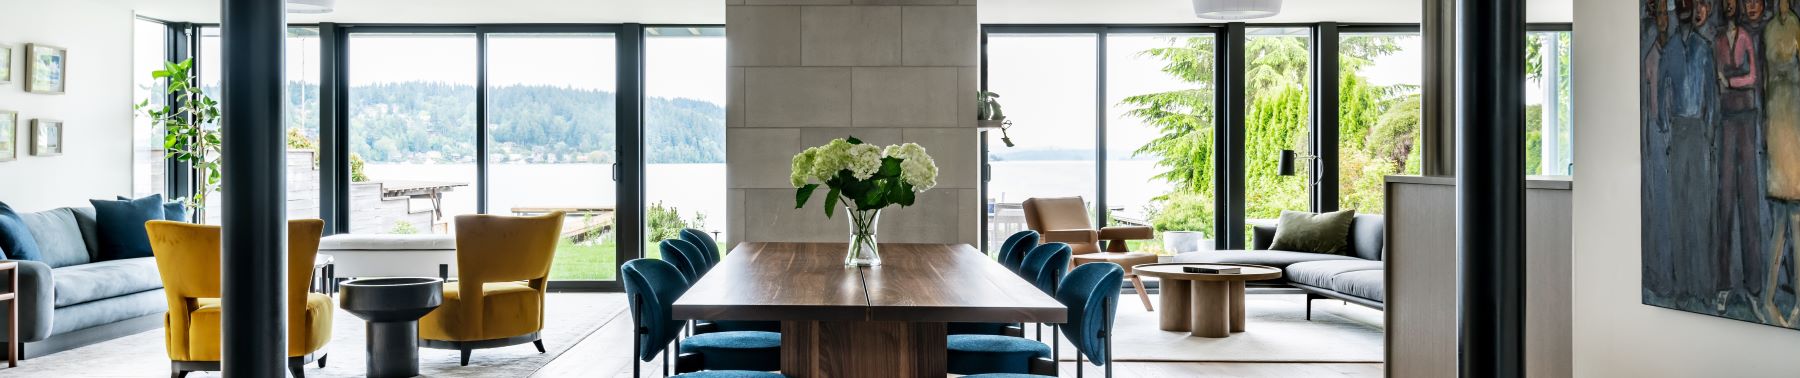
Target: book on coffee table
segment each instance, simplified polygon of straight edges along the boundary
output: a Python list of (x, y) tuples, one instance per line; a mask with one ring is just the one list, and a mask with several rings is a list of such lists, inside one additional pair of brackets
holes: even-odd
[(1194, 266), (1183, 267), (1183, 271), (1187, 273), (1214, 274), (1237, 274), (1241, 273), (1241, 268), (1235, 267), (1221, 267), (1219, 268)]

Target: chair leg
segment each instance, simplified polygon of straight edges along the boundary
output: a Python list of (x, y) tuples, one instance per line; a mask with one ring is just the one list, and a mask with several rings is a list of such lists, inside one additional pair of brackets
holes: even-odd
[(316, 362), (319, 368), (324, 368), (326, 367), (328, 355), (321, 355)]
[(460, 366), (468, 366), (472, 352), (472, 349), (465, 348), (460, 350)]
[(1312, 302), (1314, 299), (1314, 295), (1308, 292), (1305, 296), (1305, 310), (1306, 308), (1305, 320), (1310, 321), (1311, 319)]
[(289, 364), (289, 368), (292, 378), (305, 378), (304, 371), (305, 363), (295, 358), (294, 362)]
[(1154, 308), (1150, 300), (1147, 295), (1147, 291), (1140, 277), (1134, 274), (1130, 278), (1132, 283), (1146, 310), (1146, 311), (1153, 312)]
[(534, 340), (533, 343), (538, 351), (542, 354), (543, 353), (547, 353), (543, 342), (540, 338), (539, 340)]

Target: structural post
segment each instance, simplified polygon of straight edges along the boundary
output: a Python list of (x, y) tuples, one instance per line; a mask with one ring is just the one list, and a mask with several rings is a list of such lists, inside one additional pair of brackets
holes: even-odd
[(285, 2), (266, 0), (222, 0), (222, 130), (223, 148), (222, 195), (223, 235), (221, 256), (222, 322), (222, 371), (229, 377), (285, 377), (287, 348), (286, 283), (287, 230), (285, 219), (284, 51), (285, 31)]
[(1456, 65), (1457, 84), (1456, 107), (1456, 203), (1457, 265), (1458, 273), (1459, 369), (1461, 377), (1524, 377), (1525, 286), (1524, 223), (1525, 187), (1524, 124), (1525, 0), (1456, 0), (1458, 49)]
[[(1311, 50), (1314, 69), (1313, 83), (1312, 114), (1313, 122), (1311, 154), (1315, 156), (1310, 174), (1305, 178), (1311, 199), (1311, 210), (1315, 212), (1326, 212), (1337, 211), (1340, 206), (1340, 101), (1340, 36), (1338, 24), (1333, 22), (1323, 22), (1315, 27)], [(1296, 151), (1304, 146), (1295, 146)]]
[(1457, 97), (1455, 67), (1457, 36), (1456, 27), (1455, 0), (1424, 0), (1421, 28), (1423, 43), (1423, 80), (1421, 90), (1421, 143), (1415, 147), (1421, 151), (1421, 173), (1425, 176), (1453, 176), (1455, 172), (1455, 101)]
[(1246, 236), (1245, 229), (1245, 121), (1246, 98), (1245, 63), (1245, 23), (1229, 23), (1224, 28), (1216, 57), (1218, 70), (1219, 94), (1214, 97), (1218, 123), (1214, 139), (1215, 157), (1214, 167), (1215, 203), (1215, 248), (1219, 250), (1244, 249)]

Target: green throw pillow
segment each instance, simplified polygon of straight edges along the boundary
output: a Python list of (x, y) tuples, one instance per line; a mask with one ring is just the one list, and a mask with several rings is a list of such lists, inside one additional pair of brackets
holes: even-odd
[(1270, 249), (1290, 251), (1337, 254), (1348, 253), (1348, 239), (1355, 210), (1344, 210), (1335, 212), (1317, 214), (1305, 212), (1287, 211), (1282, 212)]

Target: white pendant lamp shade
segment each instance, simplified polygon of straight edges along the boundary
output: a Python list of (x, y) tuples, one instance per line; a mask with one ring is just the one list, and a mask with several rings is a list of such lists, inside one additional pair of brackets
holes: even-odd
[(1193, 0), (1194, 9), (1197, 17), (1208, 19), (1229, 20), (1241, 20), (1265, 18), (1277, 15), (1280, 11), (1282, 0)]
[(287, 6), (286, 8), (288, 13), (305, 14), (320, 14), (332, 12), (335, 4), (335, 0), (287, 0)]

